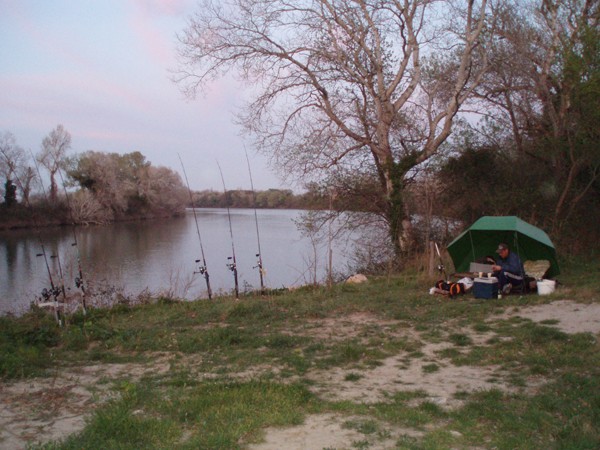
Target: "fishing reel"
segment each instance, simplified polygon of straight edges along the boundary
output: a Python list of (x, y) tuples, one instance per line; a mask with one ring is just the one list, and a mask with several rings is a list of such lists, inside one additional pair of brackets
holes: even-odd
[(442, 264), (438, 264), (437, 269), (440, 273), (445, 272), (445, 266)]
[(52, 294), (51, 291), (46, 288), (44, 288), (41, 292), (41, 297), (42, 297), (44, 301), (49, 301)]
[[(202, 265), (199, 265), (198, 270), (193, 273), (198, 273), (202, 275), (204, 275), (207, 271), (207, 270), (206, 266)], [(200, 263), (200, 260), (195, 260), (196, 263)]]
[(50, 289), (44, 288), (41, 293), (41, 297), (46, 301), (50, 301), (51, 297), (58, 298), (58, 297), (60, 293), (60, 289), (55, 287)]
[[(194, 271), (194, 273), (198, 273), (202, 275), (204, 275), (207, 271), (206, 266), (202, 265), (199, 265), (197, 271)], [(200, 263), (201, 260), (197, 259), (199, 260), (195, 260), (196, 263)]]
[(256, 266), (253, 266), (253, 268), (259, 268), (260, 272), (261, 271), (263, 270), (262, 263), (260, 258), (260, 254), (258, 252), (255, 256), (258, 258)]
[(231, 260), (233, 262), (229, 262), (225, 265), (227, 266), (229, 270), (234, 271), (236, 271), (236, 263), (234, 262), (232, 260), (234, 259), (231, 257), (229, 257), (226, 259)]

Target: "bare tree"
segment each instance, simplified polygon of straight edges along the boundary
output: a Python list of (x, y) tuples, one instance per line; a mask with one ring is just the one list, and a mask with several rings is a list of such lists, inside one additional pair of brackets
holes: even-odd
[(138, 194), (147, 201), (150, 208), (157, 211), (160, 210), (170, 214), (184, 210), (188, 194), (179, 175), (170, 168), (149, 166), (144, 172), (143, 178), (140, 181), (140, 185), (138, 189)]
[(253, 89), (255, 95), (240, 116), (241, 124), (256, 137), (256, 146), (289, 175), (318, 178), (335, 168), (343, 166), (358, 173), (365, 170), (376, 174), (392, 241), (398, 253), (406, 248), (404, 228), (409, 222), (404, 200), (405, 178), (410, 171), (433, 155), (450, 134), (454, 118), (479, 81), (486, 68), (485, 38), (491, 34), (493, 15), (492, 0), (445, 1), (423, 0), (309, 0), (297, 2), (282, 0), (233, 0), (228, 2), (205, 0), (180, 37), (181, 68), (176, 79), (188, 95), (193, 95), (215, 78), (235, 70)]
[(22, 194), (23, 200), (25, 204), (29, 204), (29, 198), (31, 193), (32, 185), (33, 181), (37, 179), (38, 177), (36, 173), (32, 167), (26, 164), (19, 167), (19, 173), (18, 177), (20, 181), (19, 185)]
[[(28, 202), (29, 193), (31, 181), (30, 173), (26, 171), (25, 163), (26, 159), (25, 152), (21, 147), (17, 145), (16, 140), (13, 134), (9, 132), (5, 132), (0, 137), (0, 172), (5, 180), (4, 186), (15, 186), (21, 189), (24, 201)], [(16, 190), (11, 194), (15, 197), (13, 201), (16, 201)]]
[(42, 148), (36, 159), (48, 170), (50, 177), (50, 199), (52, 202), (56, 201), (58, 190), (58, 186), (55, 178), (58, 171), (64, 163), (67, 151), (71, 148), (71, 136), (69, 132), (65, 130), (63, 126), (59, 124), (55, 129), (50, 132), (48, 136), (43, 139), (42, 144)]
[(24, 150), (18, 146), (15, 138), (13, 134), (9, 132), (4, 132), (0, 137), (0, 172), (5, 179), (12, 179), (17, 173), (18, 168), (22, 165), (25, 158)]
[[(93, 196), (81, 196), (81, 210), (92, 217), (98, 217), (102, 220), (106, 221), (125, 213), (175, 214), (184, 211), (187, 191), (177, 173), (165, 167), (153, 167), (139, 151), (122, 155), (115, 153), (88, 151), (71, 160), (72, 166), (68, 172), (69, 178)], [(100, 209), (104, 210), (105, 214), (100, 214)]]
[(102, 224), (110, 222), (113, 218), (112, 211), (104, 207), (89, 190), (80, 190), (74, 195), (70, 204), (72, 216), (75, 223), (87, 225), (92, 224)]
[(114, 218), (114, 213), (123, 213), (128, 207), (128, 197), (136, 189), (129, 177), (120, 165), (121, 156), (115, 153), (108, 153), (88, 151), (81, 154), (73, 161), (75, 166), (68, 171), (68, 176), (85, 189), (94, 194), (94, 198), (109, 215), (110, 220)]

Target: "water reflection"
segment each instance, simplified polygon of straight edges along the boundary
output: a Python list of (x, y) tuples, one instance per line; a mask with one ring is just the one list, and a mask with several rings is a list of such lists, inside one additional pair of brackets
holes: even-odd
[[(207, 296), (204, 277), (192, 274), (197, 268), (196, 260), (202, 258), (193, 214), (189, 213), (185, 217), (166, 220), (122, 223), (95, 227), (77, 227), (76, 232), (79, 252), (86, 282), (97, 287), (115, 286), (127, 294), (136, 295), (146, 289), (154, 293), (166, 290), (189, 299)], [(66, 227), (35, 230), (15, 230), (0, 232), (0, 313), (12, 312), (18, 313), (28, 308), (30, 303), (45, 287), (50, 288), (48, 273), (43, 257), (37, 257), (43, 244), (49, 257), (48, 263), (57, 285), (62, 268), (65, 285), (69, 292), (77, 291), (73, 283), (77, 273), (77, 249), (71, 245), (74, 241), (72, 228)], [(301, 212), (296, 210), (259, 210), (258, 215), (261, 237), (262, 256), (266, 273), (265, 282), (268, 287), (275, 288), (306, 284), (314, 278), (315, 257), (310, 240), (302, 237), (294, 222)], [(203, 209), (196, 210), (212, 288), (215, 293), (230, 292), (233, 288), (233, 276), (226, 266), (228, 257), (233, 254), (226, 209)], [(235, 249), (241, 290), (260, 287), (256, 256), (257, 250), (256, 229), (253, 209), (231, 209)], [(338, 271), (345, 270), (346, 260), (341, 242), (335, 249), (334, 264)], [(318, 279), (325, 279), (325, 248), (319, 248), (316, 265)]]

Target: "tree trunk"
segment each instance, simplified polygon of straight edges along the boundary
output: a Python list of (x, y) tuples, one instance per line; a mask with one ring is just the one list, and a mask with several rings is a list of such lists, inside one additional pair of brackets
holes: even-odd
[(435, 247), (435, 243), (433, 242), (429, 242), (429, 244), (427, 248), (428, 252), (428, 274), (430, 277), (434, 277), (435, 273), (436, 266), (436, 262), (435, 255), (436, 257)]
[(55, 173), (51, 171), (50, 176), (50, 201), (55, 204), (57, 197), (58, 189), (55, 178)]
[(410, 155), (401, 159), (399, 163), (390, 161), (384, 166), (383, 171), (385, 182), (385, 187), (388, 206), (388, 219), (390, 226), (390, 237), (396, 256), (399, 261), (408, 254), (412, 247), (412, 228), (410, 218), (407, 212), (405, 201), (405, 178), (406, 174), (416, 163), (416, 155)]

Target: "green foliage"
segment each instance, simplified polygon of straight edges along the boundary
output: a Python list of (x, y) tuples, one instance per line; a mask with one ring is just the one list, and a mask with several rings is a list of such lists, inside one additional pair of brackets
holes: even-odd
[(7, 179), (5, 183), (4, 190), (4, 205), (6, 208), (10, 208), (16, 204), (17, 204), (17, 195), (16, 197), (17, 188), (10, 179)]
[[(522, 9), (509, 4), (501, 43), (490, 67), (489, 78), (481, 87), (481, 98), (489, 99), (487, 117), (477, 125), (477, 132), (460, 136), (455, 140), (452, 157), (438, 170), (441, 214), (470, 224), (483, 215), (516, 215), (549, 231), (562, 254), (587, 255), (598, 252), (599, 228), (588, 225), (600, 221), (600, 171), (599, 133), (600, 109), (600, 33), (597, 26), (597, 9), (586, 2), (547, 2), (537, 11), (544, 20), (535, 24)], [(534, 58), (530, 47), (532, 42), (539, 43)]]
[(49, 350), (57, 345), (60, 339), (59, 329), (55, 321), (48, 315), (41, 311), (35, 311), (18, 318), (0, 317), (0, 378), (20, 378), (42, 374), (44, 370), (52, 365), (52, 360)]

